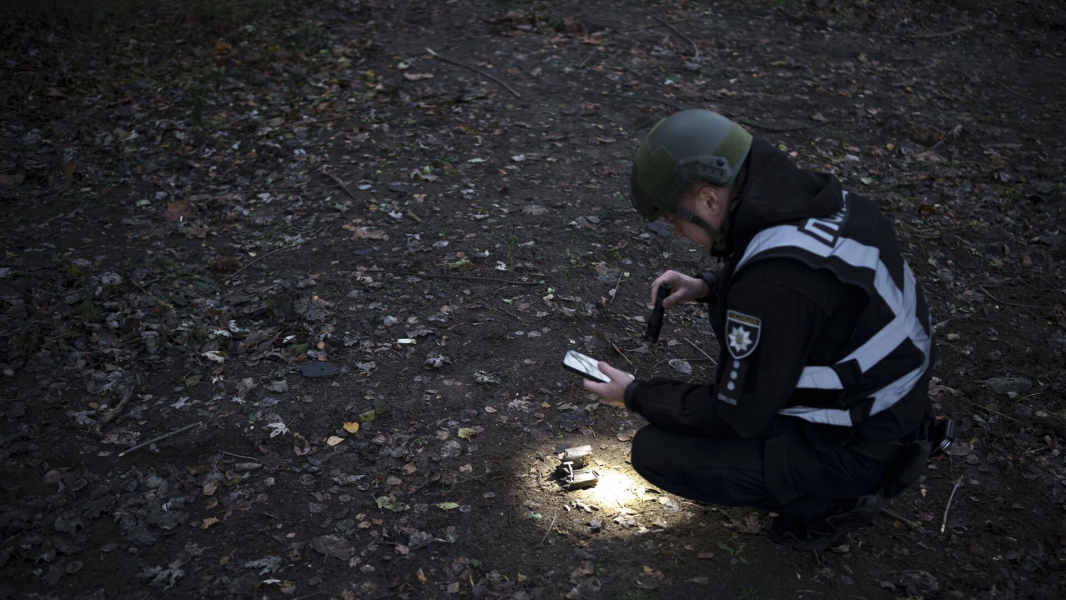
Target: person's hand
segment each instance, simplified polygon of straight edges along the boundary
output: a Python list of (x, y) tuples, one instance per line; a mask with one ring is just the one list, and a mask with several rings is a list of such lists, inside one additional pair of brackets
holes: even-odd
[(659, 287), (663, 282), (670, 282), (672, 286), (672, 291), (663, 301), (663, 307), (668, 308), (677, 304), (704, 298), (710, 291), (704, 279), (691, 277), (675, 271), (669, 270), (661, 275), (651, 285), (651, 296), (652, 304), (655, 303)]
[(600, 361), (597, 365), (600, 371), (612, 381), (605, 384), (588, 379), (583, 380), (584, 389), (601, 396), (601, 401), (612, 406), (624, 408), (625, 390), (634, 377), (626, 372), (616, 369), (606, 362)]

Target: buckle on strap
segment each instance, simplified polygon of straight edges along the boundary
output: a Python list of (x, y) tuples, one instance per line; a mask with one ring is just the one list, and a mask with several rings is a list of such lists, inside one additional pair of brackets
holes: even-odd
[(848, 409), (851, 419), (853, 424), (858, 424), (866, 420), (869, 416), (875, 401), (874, 398), (864, 398)]
[(847, 361), (833, 365), (832, 369), (838, 376), (843, 387), (848, 388), (860, 382), (864, 376), (859, 362), (855, 358)]

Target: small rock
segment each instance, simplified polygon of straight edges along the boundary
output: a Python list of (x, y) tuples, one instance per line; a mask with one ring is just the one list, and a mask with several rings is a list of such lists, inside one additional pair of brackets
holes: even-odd
[(1032, 389), (1032, 381), (1023, 377), (1007, 377), (1005, 378), (992, 378), (985, 380), (985, 384), (997, 394), (1004, 394), (1013, 397), (1026, 394)]
[(315, 362), (301, 365), (301, 371), (304, 376), (312, 379), (327, 378), (337, 375), (340, 371), (336, 366), (325, 362)]
[(682, 374), (687, 375), (692, 375), (692, 368), (690, 364), (686, 361), (678, 358), (673, 358), (675, 359), (670, 359), (668, 364), (677, 371)]
[(462, 451), (462, 446), (457, 440), (451, 440), (443, 443), (440, 453), (441, 458), (452, 458), (458, 456)]

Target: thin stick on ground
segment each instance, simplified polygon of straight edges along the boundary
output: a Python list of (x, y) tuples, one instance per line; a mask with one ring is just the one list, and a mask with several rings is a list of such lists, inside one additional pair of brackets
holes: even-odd
[(170, 310), (174, 308), (171, 304), (159, 298), (149, 291), (131, 276), (127, 275), (127, 277), (131, 283), (133, 283), (138, 289), (158, 302), (163, 308)]
[(200, 421), (199, 421), (149, 440), (134, 446), (118, 454), (118, 457), (122, 457), (135, 451), (147, 446), (169, 438), (204, 424)]
[(330, 178), (353, 200), (359, 201), (358, 199), (354, 194), (342, 180), (338, 177), (332, 173), (328, 171), (323, 171), (323, 174)]
[(694, 52), (693, 61), (698, 61), (700, 53), (697, 45), (693, 40), (670, 23), (656, 16), (652, 16), (652, 19), (671, 30), (674, 33), (692, 45)]
[(103, 438), (103, 428), (110, 423), (122, 413), (133, 394), (133, 389), (129, 388), (126, 392), (120, 402), (94, 425), (92, 429), (92, 433), (99, 438)]
[(623, 273), (620, 271), (617, 279), (616, 284), (613, 289), (613, 293), (608, 293), (608, 298), (605, 304), (611, 302), (617, 294), (618, 288), (620, 284), (620, 280)]
[(904, 36), (910, 39), (929, 39), (947, 37), (966, 32), (974, 28), (970, 25), (966, 25), (958, 28), (942, 32), (919, 34), (913, 34)]
[(963, 477), (961, 475), (955, 485), (950, 495), (944, 512), (942, 524), (940, 531), (942, 535), (945, 531), (949, 513), (954, 496), (962, 481)]
[(1020, 304), (1002, 300), (997, 298), (993, 295), (983, 286), (977, 286), (987, 295), (994, 301), (1002, 304), (1016, 307), (1027, 308), (1035, 308), (1044, 309), (1049, 307), (1038, 305), (1032, 305)]
[(917, 529), (919, 526), (917, 523), (907, 519), (891, 511), (886, 508), (882, 508), (881, 511), (883, 513), (894, 519), (898, 520), (908, 525), (913, 529)]
[(457, 61), (450, 59), (439, 54), (427, 46), (426, 50), (434, 57), (447, 63), (467, 69), (479, 74), (497, 83), (506, 89), (517, 98), (521, 98), (522, 96), (505, 82), (492, 75), (473, 67)]
[(1061, 105), (1066, 104), (1066, 101), (1055, 101), (1045, 100), (1033, 97), (1016, 90), (1005, 83), (994, 77), (990, 76), (988, 78), (1001, 87), (1015, 95), (1028, 100), (1042, 104), (1055, 105)]
[(712, 362), (712, 365), (717, 366), (717, 360), (713, 358), (708, 354), (701, 348), (693, 342), (688, 339), (684, 340), (696, 349), (705, 356), (708, 360)]
[(226, 451), (220, 451), (222, 454), (238, 458), (245, 459), (255, 462), (259, 460), (255, 458)]
[(740, 121), (741, 124), (749, 128), (770, 133), (790, 133), (814, 130), (834, 124), (836, 121), (828, 121), (827, 122), (809, 126), (782, 128), (762, 125), (748, 121)]
[(583, 69), (585, 66), (599, 50), (600, 50), (601, 46), (596, 46), (579, 65), (577, 69)]
[(538, 545), (543, 544), (553, 528), (557, 518), (558, 513), (556, 513), (547, 531), (542, 539)]
[(300, 193), (325, 189), (332, 189), (338, 187), (335, 185), (326, 185), (324, 186), (311, 186), (300, 188), (287, 188), (265, 189), (247, 189), (237, 190), (238, 193), (258, 194), (263, 193)]
[(413, 272), (388, 269), (369, 269), (365, 272), (380, 272), (401, 275), (413, 276), (428, 279), (450, 279), (502, 283), (511, 285), (526, 286), (531, 286), (542, 285), (544, 282), (528, 282), (518, 281), (496, 278), (473, 276), (433, 274), (425, 274)]
[(268, 257), (279, 252), (293, 248), (311, 241), (312, 240), (303, 240), (286, 246), (276, 249), (261, 256), (250, 262), (225, 278), (222, 282), (227, 282), (247, 268)]
[(671, 107), (679, 111), (684, 109), (679, 105), (671, 101), (662, 98), (658, 98), (641, 96), (634, 96), (617, 93), (608, 93), (604, 95), (634, 100), (657, 103)]

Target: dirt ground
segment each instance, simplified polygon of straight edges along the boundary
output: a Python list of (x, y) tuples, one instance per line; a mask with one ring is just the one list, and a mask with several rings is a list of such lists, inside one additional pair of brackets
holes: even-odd
[[(625, 598), (1063, 598), (1066, 554), (1066, 415), (1065, 63), (1066, 12), (1062, 3), (1021, 1), (482, 2), (198, 0), (162, 8), (149, 2), (38, 3), (37, 11), (0, 15), (0, 345), (0, 598)], [(775, 545), (764, 535), (765, 512), (693, 504), (648, 487), (625, 462), (629, 441), (643, 419), (599, 404), (559, 364), (565, 349), (578, 349), (634, 371), (700, 381), (712, 378), (717, 349), (704, 314), (692, 306), (671, 309), (659, 345), (640, 353), (650, 282), (664, 270), (714, 269), (712, 257), (638, 217), (627, 202), (628, 171), (639, 139), (658, 119), (687, 106), (712, 108), (742, 122), (807, 167), (837, 174), (850, 190), (873, 197), (891, 218), (931, 303), (941, 352), (932, 393), (940, 412), (959, 424), (959, 442), (875, 522), (826, 553), (802, 553)], [(602, 484), (591, 490), (563, 493), (553, 475), (560, 447), (591, 444)], [(128, 448), (189, 425), (181, 433), (122, 455)]]

